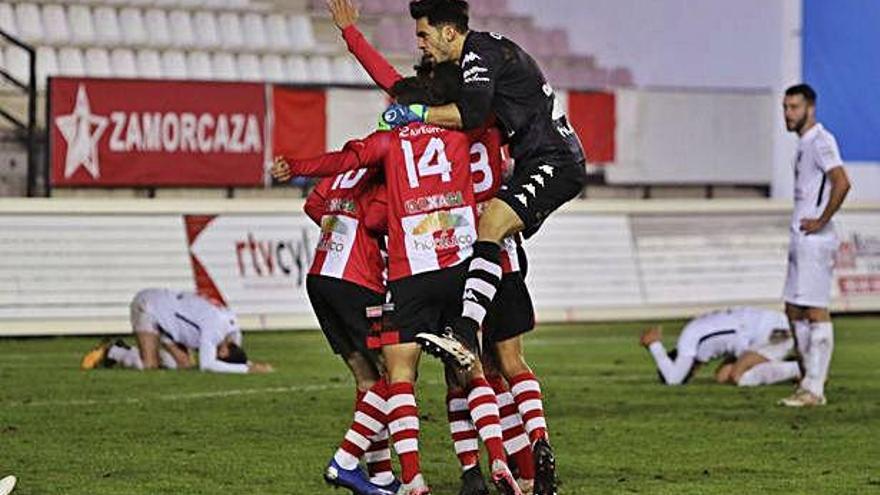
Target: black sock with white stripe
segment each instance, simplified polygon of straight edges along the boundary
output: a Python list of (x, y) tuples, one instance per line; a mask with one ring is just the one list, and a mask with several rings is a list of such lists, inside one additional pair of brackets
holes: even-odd
[(468, 273), (463, 296), (463, 305), (462, 316), (457, 326), (456, 331), (468, 336), (475, 335), (481, 326), (494, 298), (500, 284), (502, 275), (502, 269), (500, 263), (500, 247), (497, 243), (486, 241), (479, 241), (474, 244), (472, 257), (469, 263)]

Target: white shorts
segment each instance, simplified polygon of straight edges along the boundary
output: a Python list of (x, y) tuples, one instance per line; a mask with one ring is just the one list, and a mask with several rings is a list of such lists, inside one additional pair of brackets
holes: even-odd
[(800, 306), (816, 308), (828, 308), (830, 304), (833, 275), (834, 259), (839, 243), (835, 234), (826, 234), (806, 235), (798, 233), (791, 236), (788, 257), (788, 269), (784, 292), (784, 300), (788, 303)]
[(159, 325), (155, 318), (149, 311), (146, 299), (143, 293), (138, 293), (130, 305), (130, 320), (133, 332), (138, 333), (144, 333), (159, 334)]

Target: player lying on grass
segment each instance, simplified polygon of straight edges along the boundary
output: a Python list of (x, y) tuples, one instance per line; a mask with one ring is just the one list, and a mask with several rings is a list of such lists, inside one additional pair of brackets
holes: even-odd
[[(263, 373), (273, 371), (269, 364), (249, 362), (241, 346), (242, 335), (234, 313), (228, 309), (219, 307), (197, 294), (161, 289), (146, 289), (137, 293), (130, 306), (131, 326), (137, 342), (137, 347), (130, 347), (121, 340), (112, 341), (106, 340), (84, 356), (81, 365), (82, 369), (92, 369), (102, 366), (109, 367), (117, 364), (125, 368), (141, 370), (158, 369), (189, 369), (197, 366), (201, 371), (224, 373)], [(198, 351), (198, 360), (194, 363), (190, 351)]]
[[(383, 350), (389, 382), (385, 391), (374, 388), (359, 405), (355, 421), (340, 450), (356, 459), (361, 457), (371, 435), (375, 435), (387, 422), (401, 464), (403, 485), (398, 494), (420, 495), (431, 493), (421, 474), (418, 446), (419, 419), (414, 387), (421, 349), (415, 335), (437, 335), (461, 309), (460, 293), (466, 271), (465, 260), (472, 254), (472, 244), (476, 238), (476, 208), (470, 166), (471, 138), (462, 133), (423, 124), (413, 124), (391, 132), (376, 132), (362, 140), (349, 141), (342, 151), (310, 160), (283, 160), (292, 175), (327, 176), (366, 167), (384, 169), (388, 202), (388, 286), (395, 304), (393, 320), (395, 328)], [(502, 439), (497, 400), (483, 374), (481, 365), (470, 356), (462, 354), (459, 368), (465, 370), (460, 377), (469, 390), (468, 401), (471, 417), (490, 455), (493, 481), (502, 494), (522, 494), (507, 465)], [(433, 78), (405, 80), (396, 96), (400, 101), (422, 99), (439, 103), (452, 101), (452, 95), (461, 84), (461, 73), (453, 63), (444, 68), (437, 66)], [(384, 392), (386, 414), (378, 406)]]
[(794, 341), (791, 336), (786, 315), (782, 312), (743, 307), (714, 312), (697, 317), (686, 325), (679, 336), (676, 348), (667, 353), (661, 341), (662, 332), (660, 327), (648, 328), (641, 337), (640, 343), (649, 350), (656, 364), (661, 381), (668, 385), (686, 384), (700, 367), (716, 359), (725, 359), (714, 375), (719, 383), (730, 383), (742, 386), (758, 386), (800, 379), (800, 370), (797, 362), (783, 360), (793, 351)]
[[(484, 329), (484, 342), (497, 364), (493, 369), (499, 371), (488, 377), (502, 407), (502, 421), (511, 427), (503, 429), (505, 445), (509, 455), (516, 458), (522, 486), (529, 487), (535, 475), (529, 437), (541, 451), (549, 450), (540, 384), (524, 358), (521, 335), (534, 328), (534, 313), (531, 299), (524, 281), (525, 257), (514, 237), (504, 238), (500, 259), (503, 276), (496, 303), (489, 311), (490, 315)], [(350, 51), (367, 71), (379, 87), (390, 94), (393, 86), (404, 77), (367, 41), (357, 28), (358, 12), (350, 0), (330, 0), (328, 4), (331, 15)], [(455, 449), (463, 469), (461, 495), (485, 491), (477, 460), (478, 456), (477, 432), (469, 418), (463, 390), (452, 388), (447, 397), (447, 410)], [(482, 212), (501, 187), (505, 172), (505, 161), (501, 150), (502, 140), (498, 129), (493, 129), (471, 146), (471, 164), (476, 198), (479, 203), (478, 214)], [(417, 68), (417, 72), (424, 74), (430, 71), (430, 59)], [(524, 426), (522, 415), (527, 418)]]

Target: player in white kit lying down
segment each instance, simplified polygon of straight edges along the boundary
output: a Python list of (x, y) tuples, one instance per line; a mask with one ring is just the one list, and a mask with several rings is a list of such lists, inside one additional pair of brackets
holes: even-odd
[(131, 304), (131, 326), (137, 340), (137, 347), (130, 347), (121, 340), (102, 342), (82, 359), (82, 369), (92, 369), (101, 366), (109, 367), (117, 364), (125, 368), (142, 370), (162, 368), (169, 369), (186, 369), (196, 366), (189, 352), (198, 351), (198, 370), (225, 373), (263, 373), (273, 371), (269, 364), (249, 362), (241, 346), (242, 334), (235, 315), (231, 310), (217, 306), (208, 300), (196, 294), (162, 289), (146, 289), (137, 293)]
[(686, 384), (699, 367), (716, 359), (724, 359), (714, 378), (720, 383), (730, 383), (742, 386), (764, 385), (799, 379), (801, 375), (798, 362), (784, 360), (793, 351), (794, 343), (786, 316), (783, 312), (744, 307), (740, 307), (704, 314), (690, 321), (681, 332), (674, 350), (667, 352), (661, 341), (662, 335), (661, 327), (657, 326), (647, 329), (641, 336), (640, 343), (649, 350), (656, 364), (661, 381), (668, 386)]

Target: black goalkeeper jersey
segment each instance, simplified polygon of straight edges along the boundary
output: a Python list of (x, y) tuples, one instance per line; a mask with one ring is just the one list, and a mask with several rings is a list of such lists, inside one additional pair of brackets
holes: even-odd
[(462, 95), (457, 105), (461, 114), (464, 129), (474, 129), (482, 125), (493, 112), (507, 136), (512, 157), (520, 162), (553, 155), (567, 157), (576, 162), (583, 162), (585, 158), (580, 141), (566, 118), (565, 113), (535, 60), (515, 43), (495, 33), (477, 32), (471, 31), (464, 42), (460, 63), (464, 82)]

